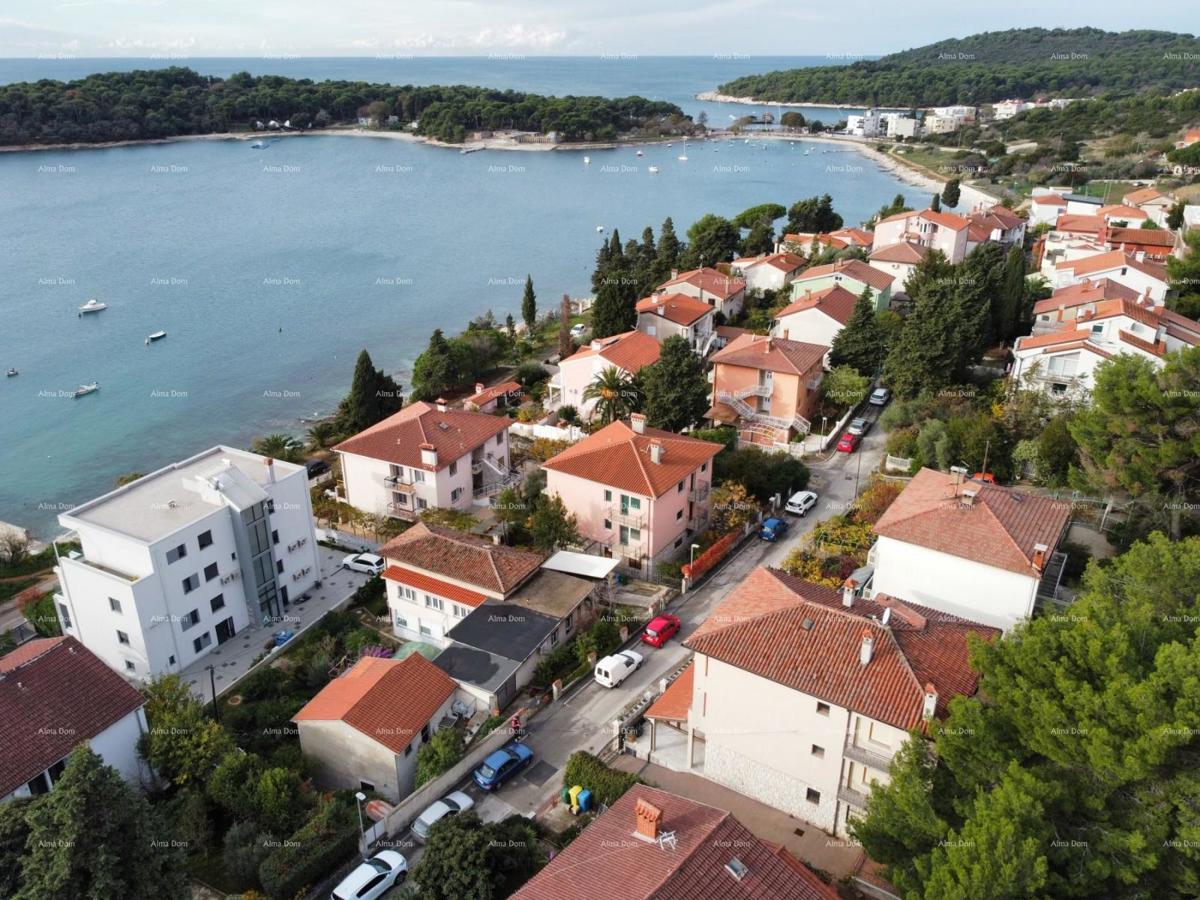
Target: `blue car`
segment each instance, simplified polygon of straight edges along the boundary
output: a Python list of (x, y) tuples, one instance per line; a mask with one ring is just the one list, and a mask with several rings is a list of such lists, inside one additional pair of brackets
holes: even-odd
[(760, 538), (765, 541), (774, 542), (784, 535), (788, 528), (788, 524), (782, 519), (772, 517), (765, 520), (762, 525), (760, 532)]
[(534, 753), (522, 743), (513, 742), (489, 755), (475, 772), (473, 776), (476, 784), (483, 790), (494, 790), (498, 788), (533, 759)]

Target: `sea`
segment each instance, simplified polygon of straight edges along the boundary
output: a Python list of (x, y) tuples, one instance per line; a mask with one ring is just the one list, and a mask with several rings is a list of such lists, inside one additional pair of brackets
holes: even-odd
[[(908, 187), (852, 148), (751, 138), (649, 147), (565, 152), (459, 151), (383, 138), (306, 136), (279, 140), (255, 150), (245, 141), (195, 141), (98, 149), (0, 153), (0, 370), (19, 370), (0, 384), (0, 518), (47, 538), (59, 532), (55, 516), (113, 487), (119, 475), (146, 472), (219, 443), (245, 447), (257, 436), (282, 431), (302, 435), (308, 422), (331, 412), (347, 390), (356, 357), (362, 348), (403, 383), (435, 327), (454, 334), (481, 313), (518, 316), (525, 276), (532, 276), (541, 311), (555, 310), (562, 295), (587, 296), (597, 246), (616, 229), (627, 240), (671, 217), (680, 235), (705, 212), (733, 215), (751, 206), (829, 193), (848, 224), (858, 223)], [(501, 58), (0, 60), (0, 82), (78, 78), (91, 72), (182, 65), (219, 76), (235, 72), (411, 84), (463, 83), (563, 95), (639, 95), (673, 102), (716, 125), (756, 109), (746, 105), (700, 102), (694, 96), (738, 75), (825, 62), (815, 57)], [(855, 111), (809, 108), (803, 114), (833, 121)], [(91, 297), (108, 304), (104, 312), (80, 316), (77, 308)], [(73, 390), (92, 381), (101, 389), (76, 399)], [(148, 335), (161, 329), (167, 337), (147, 344)]]

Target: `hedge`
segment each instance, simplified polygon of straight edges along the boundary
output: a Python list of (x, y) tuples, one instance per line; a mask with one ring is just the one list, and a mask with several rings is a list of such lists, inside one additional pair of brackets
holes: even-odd
[(376, 617), (383, 618), (388, 616), (388, 605), (386, 595), (385, 583), (382, 577), (375, 576), (357, 588), (352, 596), (351, 605), (363, 607)]
[(339, 823), (335, 818), (343, 811), (336, 809), (321, 809), (265, 860), (259, 868), (259, 879), (266, 893), (276, 900), (292, 900), (304, 887), (316, 885), (357, 853), (359, 836), (356, 828), (345, 822)]
[(570, 756), (564, 770), (563, 786), (569, 788), (579, 784), (591, 791), (594, 803), (612, 804), (631, 787), (642, 781), (636, 775), (619, 771), (608, 766), (595, 756), (584, 751), (576, 751)]

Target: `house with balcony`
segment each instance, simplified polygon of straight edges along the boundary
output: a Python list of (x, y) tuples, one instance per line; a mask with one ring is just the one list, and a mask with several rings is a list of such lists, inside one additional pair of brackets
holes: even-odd
[(714, 309), (702, 301), (684, 294), (662, 294), (641, 299), (636, 306), (638, 315), (637, 330), (661, 343), (672, 336), (683, 337), (697, 354), (704, 355), (710, 346), (714, 330)]
[(882, 219), (875, 224), (873, 235), (872, 251), (901, 242), (917, 243), (942, 252), (951, 263), (961, 263), (968, 251), (968, 240), (969, 220), (954, 213), (926, 209), (921, 211), (906, 211)]
[(485, 503), (513, 479), (508, 441), (509, 418), (450, 408), (441, 399), (435, 404), (416, 402), (334, 447), (341, 461), (345, 502), (366, 513), (413, 521), (429, 508), (467, 509), (477, 502)]
[(905, 241), (883, 246), (871, 252), (868, 259), (868, 265), (893, 279), (892, 285), (897, 293), (906, 291), (908, 280), (912, 273), (928, 254), (929, 248), (925, 245)]
[(1174, 233), (1164, 228), (1145, 228), (1111, 225), (1106, 223), (1097, 236), (1105, 250), (1125, 252), (1147, 261), (1164, 265), (1175, 249), (1176, 237)]
[(61, 588), (55, 599), (61, 628), (125, 677), (142, 681), (185, 669), (246, 630), (270, 628), (320, 577), (306, 467), (219, 445), (186, 460), (166, 466), (59, 516), (60, 525), (76, 534), (82, 549), (61, 557), (56, 568)]
[(1135, 303), (1145, 299), (1147, 305), (1159, 305), (1148, 297), (1143, 298), (1137, 291), (1110, 278), (1101, 278), (1093, 281), (1088, 280), (1055, 289), (1050, 296), (1036, 302), (1033, 309), (1034, 320), (1032, 330), (1034, 335), (1060, 330), (1064, 325), (1074, 322), (1081, 313), (1095, 310), (1098, 304), (1108, 301), (1121, 300)]
[(576, 517), (580, 535), (595, 543), (602, 555), (621, 559), (628, 568), (639, 569), (688, 553), (692, 537), (705, 529), (708, 520), (713, 458), (721, 451), (722, 445), (648, 427), (642, 414), (633, 414), (628, 423), (618, 420), (561, 452), (542, 465), (547, 474), (547, 491), (560, 497), (568, 511)]
[(80, 744), (86, 745), (127, 781), (138, 786), (150, 786), (153, 774), (138, 752), (138, 740), (149, 730), (144, 710), (145, 699), (139, 691), (72, 636), (33, 639), (0, 658), (0, 720), (3, 724), (4, 750), (0, 757), (0, 804), (15, 798), (35, 797), (50, 792), (65, 769), (69, 754)]
[(771, 332), (772, 336), (806, 343), (831, 346), (834, 338), (852, 317), (858, 298), (840, 285), (830, 287), (806, 293), (775, 314)]
[(748, 333), (736, 338), (713, 356), (713, 405), (705, 416), (716, 423), (735, 425), (742, 443), (786, 448), (795, 436), (807, 434), (811, 427), (810, 418), (816, 407), (828, 346)]
[(1055, 598), (1066, 557), (1058, 548), (1065, 538), (1071, 516), (1071, 503), (967, 478), (962, 468), (946, 473), (924, 467), (915, 476), (873, 527), (877, 538), (867, 560), (873, 571), (864, 588), (865, 596), (887, 595), (1006, 631), (1031, 616), (1039, 599)]
[(869, 286), (874, 297), (877, 311), (889, 308), (893, 286), (893, 276), (881, 271), (858, 259), (846, 259), (826, 265), (811, 267), (792, 280), (791, 297), (793, 301), (803, 299), (810, 291), (814, 293), (829, 287), (840, 286), (857, 297)]
[[(968, 663), (968, 635), (995, 640), (998, 629), (882, 594), (867, 600), (850, 587), (840, 590), (809, 583), (764, 566), (743, 580), (684, 643), (694, 652), (682, 739), (653, 758), (662, 764), (693, 772), (842, 837), (848, 834), (848, 824), (863, 813), (872, 783), (888, 783), (890, 763), (914, 730), (925, 732), (931, 720), (945, 717), (950, 699), (975, 694), (978, 678)], [(651, 719), (667, 693), (647, 711)]]
[(1101, 252), (1093, 250), (1089, 253), (1059, 262), (1050, 270), (1052, 288), (1058, 288), (1086, 282), (1094, 282), (1106, 278), (1119, 283), (1160, 304), (1164, 302), (1170, 286), (1168, 274), (1165, 266), (1119, 250)]
[(981, 242), (988, 241), (999, 243), (1007, 247), (1023, 246), (1027, 221), (1000, 203), (988, 207), (981, 207), (967, 216), (968, 221), (976, 230)]
[(672, 273), (672, 278), (657, 287), (655, 293), (678, 293), (694, 297), (708, 304), (728, 320), (738, 315), (744, 306), (747, 284), (745, 280), (733, 274), (726, 274), (714, 268), (704, 267), (697, 269)]
[(630, 378), (645, 367), (658, 361), (660, 352), (659, 340), (640, 330), (635, 330), (616, 335), (592, 340), (590, 344), (559, 363), (559, 370), (548, 382), (548, 404), (553, 407), (572, 405), (584, 420), (590, 420), (597, 401), (584, 398), (585, 392), (601, 373), (612, 367)]
[(806, 261), (803, 256), (785, 250), (751, 257), (742, 257), (733, 260), (730, 265), (731, 272), (744, 280), (749, 290), (761, 292), (766, 290), (777, 291), (784, 289), (804, 268)]

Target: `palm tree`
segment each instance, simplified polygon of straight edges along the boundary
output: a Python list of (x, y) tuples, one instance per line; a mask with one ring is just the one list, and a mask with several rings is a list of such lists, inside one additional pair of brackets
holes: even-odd
[(331, 421), (323, 421), (315, 424), (307, 430), (307, 438), (309, 446), (315, 450), (325, 450), (338, 436), (337, 426)]
[(630, 374), (611, 366), (602, 371), (584, 391), (583, 400), (597, 400), (593, 415), (598, 416), (601, 424), (606, 425), (616, 420), (625, 418), (640, 407), (642, 398), (640, 391)]
[(281, 433), (274, 433), (255, 439), (251, 448), (252, 452), (275, 459), (287, 462), (297, 462), (303, 449), (301, 443), (293, 436)]

